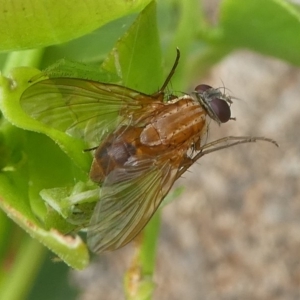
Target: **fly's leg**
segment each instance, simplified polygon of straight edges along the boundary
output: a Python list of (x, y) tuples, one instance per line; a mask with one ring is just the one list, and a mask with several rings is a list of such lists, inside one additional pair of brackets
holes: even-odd
[(194, 159), (186, 155), (183, 159), (179, 168), (176, 176), (176, 180), (181, 177), (184, 172), (191, 166), (192, 166), (195, 161), (194, 160)]
[[(206, 144), (202, 146), (199, 150), (201, 151), (195, 155), (195, 156), (191, 158), (189, 157), (185, 157), (181, 166), (181, 167), (178, 172), (177, 177), (178, 178), (191, 166), (199, 159), (203, 156), (207, 154), (227, 148), (237, 145), (247, 143), (252, 143), (258, 141), (263, 141), (271, 143), (278, 147), (279, 147), (278, 143), (275, 141), (271, 139), (263, 137), (239, 136), (241, 137), (229, 136), (228, 136)], [(216, 146), (220, 144), (224, 144), (219, 146)]]
[[(278, 143), (274, 140), (269, 138), (262, 137), (242, 136), (236, 136), (238, 137), (232, 136), (228, 136), (206, 144), (201, 147), (200, 151), (202, 151), (202, 155), (200, 156), (202, 156), (209, 153), (233, 146), (239, 144), (246, 143), (250, 143), (258, 141), (264, 141), (269, 142), (273, 144), (278, 147), (279, 147)], [(222, 146), (216, 147), (212, 149), (207, 149), (221, 143), (226, 143), (226, 144)], [(230, 141), (237, 141), (232, 143), (227, 143)], [(203, 151), (205, 149), (209, 150), (207, 150)]]
[(153, 94), (152, 97), (160, 99), (162, 97), (163, 100), (164, 92), (164, 91), (169, 83), (174, 74), (176, 69), (179, 62), (180, 56), (180, 51), (177, 47), (176, 49), (176, 57), (175, 61), (171, 70), (159, 91)]

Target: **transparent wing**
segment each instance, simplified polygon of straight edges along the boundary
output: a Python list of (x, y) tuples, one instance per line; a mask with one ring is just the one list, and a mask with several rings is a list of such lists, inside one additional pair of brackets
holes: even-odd
[(101, 191), (100, 200), (96, 206), (92, 216), (90, 226), (88, 229), (88, 244), (91, 250), (97, 253), (107, 250), (113, 250), (122, 247), (131, 241), (144, 227), (148, 222), (173, 184), (176, 178), (177, 168), (170, 164), (169, 159), (162, 162), (156, 160), (146, 159), (145, 160), (133, 161), (125, 167), (114, 170), (105, 180)]
[(22, 107), (30, 116), (39, 121), (57, 129), (65, 132), (77, 138), (80, 138), (97, 145), (104, 135), (114, 129), (117, 125), (135, 122), (139, 113), (147, 112), (151, 113), (151, 104), (155, 98), (121, 86), (112, 84), (107, 84), (88, 80), (72, 78), (53, 78), (40, 81), (34, 84), (23, 92), (20, 102)]

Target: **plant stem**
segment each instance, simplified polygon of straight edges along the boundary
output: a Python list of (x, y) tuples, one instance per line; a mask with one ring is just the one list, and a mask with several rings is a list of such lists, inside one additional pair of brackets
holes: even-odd
[(46, 253), (46, 248), (42, 244), (26, 235), (23, 241), (20, 246), (20, 250), (15, 258), (13, 265), (9, 271), (6, 275), (5, 279), (2, 280), (0, 288), (0, 299), (11, 300), (25, 299), (32, 286), (32, 284), (34, 281), (37, 273), (44, 258)]
[[(0, 235), (1, 262), (0, 279), (0, 299), (11, 300), (24, 299), (30, 289), (43, 260), (46, 252), (44, 247), (38, 242), (32, 239), (26, 234), (22, 235), (22, 240), (18, 243), (17, 248), (13, 247), (13, 243), (12, 239), (7, 237), (14, 230), (11, 222), (8, 222), (4, 216), (0, 216), (0, 222), (3, 226), (6, 232)], [(22, 66), (37, 67), (41, 60), (44, 49), (34, 49), (32, 50), (17, 51), (9, 54), (2, 70), (3, 75), (7, 75), (14, 68)], [(11, 264), (9, 267), (4, 267), (7, 262)], [(11, 249), (19, 249), (16, 253)], [(8, 261), (12, 259), (12, 263)]]
[(153, 280), (153, 274), (155, 269), (156, 257), (156, 252), (157, 240), (159, 235), (160, 223), (160, 213), (156, 211), (156, 213), (144, 230), (136, 239), (137, 246), (137, 250), (130, 267), (125, 275), (124, 282), (126, 298), (128, 300), (150, 300), (152, 296), (155, 286)]

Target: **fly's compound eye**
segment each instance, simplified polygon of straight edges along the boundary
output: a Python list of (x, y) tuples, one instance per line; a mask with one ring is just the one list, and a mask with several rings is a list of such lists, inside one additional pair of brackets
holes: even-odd
[(215, 89), (208, 85), (204, 84), (201, 84), (195, 87), (195, 94), (198, 100), (207, 112), (210, 117), (220, 124), (221, 123), (225, 123), (230, 120), (231, 116), (230, 104), (231, 102), (230, 98), (224, 94), (221, 93), (219, 89)]
[(196, 85), (195, 92), (200, 93), (202, 93), (212, 89), (212, 87), (208, 85), (204, 84), (201, 84), (197, 86)]
[(224, 123), (228, 122), (231, 116), (231, 112), (229, 104), (224, 100), (219, 98), (213, 98), (209, 103), (210, 106), (215, 115), (216, 115), (221, 123)]

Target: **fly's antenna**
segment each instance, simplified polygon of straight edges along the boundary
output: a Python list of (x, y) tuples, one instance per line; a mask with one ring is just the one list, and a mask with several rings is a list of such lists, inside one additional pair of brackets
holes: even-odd
[(174, 74), (178, 64), (180, 57), (180, 52), (179, 48), (176, 48), (176, 58), (172, 68), (170, 72), (162, 86), (159, 91), (159, 93), (162, 93), (165, 89), (169, 83), (171, 79)]

